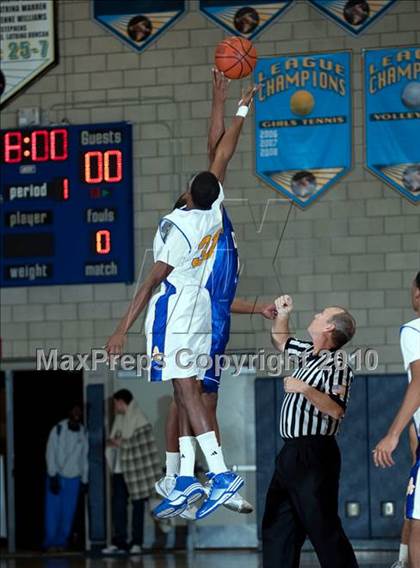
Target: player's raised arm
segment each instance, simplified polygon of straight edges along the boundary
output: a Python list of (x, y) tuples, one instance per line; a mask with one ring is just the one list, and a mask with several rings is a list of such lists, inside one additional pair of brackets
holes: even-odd
[(212, 68), (212, 78), (213, 88), (211, 113), (209, 130), (208, 135), (208, 148), (209, 164), (211, 165), (214, 160), (216, 148), (225, 132), (224, 115), (225, 103), (227, 95), (227, 91), (230, 80), (225, 77), (223, 73), (216, 68)]
[(244, 92), (236, 115), (233, 119), (231, 124), (225, 133), (217, 146), (214, 159), (210, 167), (210, 171), (218, 178), (220, 182), (223, 182), (227, 166), (235, 151), (245, 118), (251, 105), (253, 98), (259, 87), (255, 85), (250, 87)]
[(109, 355), (122, 355), (127, 332), (136, 320), (148, 303), (154, 290), (172, 271), (173, 267), (161, 261), (159, 261), (154, 264), (152, 269), (131, 302), (127, 311), (121, 320), (113, 334), (106, 343), (105, 347)]

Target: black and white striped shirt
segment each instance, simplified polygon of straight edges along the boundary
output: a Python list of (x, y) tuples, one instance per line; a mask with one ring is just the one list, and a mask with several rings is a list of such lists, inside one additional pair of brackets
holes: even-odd
[[(325, 350), (316, 355), (313, 351), (313, 343), (289, 338), (285, 347), (289, 355), (295, 356), (298, 361), (298, 368), (294, 371), (292, 376), (301, 380), (316, 389), (327, 394), (345, 410), (348, 402), (353, 376), (353, 372), (345, 360), (342, 352)], [(280, 434), (282, 438), (287, 439), (311, 435), (320, 435), (331, 436), (337, 433), (340, 421), (333, 418), (321, 412), (301, 393), (286, 393), (282, 405), (280, 415)]]

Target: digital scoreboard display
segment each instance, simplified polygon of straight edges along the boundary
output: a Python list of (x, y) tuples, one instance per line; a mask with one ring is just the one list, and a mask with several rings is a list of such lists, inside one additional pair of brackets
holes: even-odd
[(57, 126), (7, 130), (0, 130), (1, 191), (0, 242), (0, 283), (1, 287), (87, 283), (132, 282), (134, 261), (133, 241), (132, 172), (132, 126), (126, 122), (114, 123)]

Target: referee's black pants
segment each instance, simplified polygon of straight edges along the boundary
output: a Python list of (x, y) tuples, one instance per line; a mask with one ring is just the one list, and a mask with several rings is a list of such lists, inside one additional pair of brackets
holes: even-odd
[(334, 436), (308, 436), (286, 441), (276, 460), (276, 468), (267, 495), (262, 527), (263, 547), (263, 568), (299, 568), (300, 551), (307, 535), (315, 550), (322, 568), (357, 568), (358, 565), (351, 545), (344, 533), (338, 513), (338, 495), (341, 460), (339, 449)]

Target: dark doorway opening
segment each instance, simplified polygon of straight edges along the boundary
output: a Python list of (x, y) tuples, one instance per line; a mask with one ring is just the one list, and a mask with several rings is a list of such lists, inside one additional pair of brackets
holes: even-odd
[(6, 510), (6, 461), (7, 446), (6, 439), (6, 392), (5, 373), (0, 370), (0, 451), (1, 461), (0, 466), (2, 470), (0, 474), (2, 477), (2, 491), (0, 494), (0, 551), (6, 548), (7, 540), (4, 535), (7, 533)]
[[(83, 404), (83, 372), (49, 371), (15, 371), (13, 376), (14, 433), (15, 455), (14, 473), (15, 487), (16, 546), (18, 550), (36, 550), (42, 548), (44, 536), (44, 510), (46, 469), (45, 452), (48, 436), (52, 428), (61, 420), (67, 417), (70, 408), (75, 404)], [(70, 545), (71, 549), (80, 550), (84, 548), (84, 517), (83, 496), (79, 500), (79, 506), (75, 518)]]

